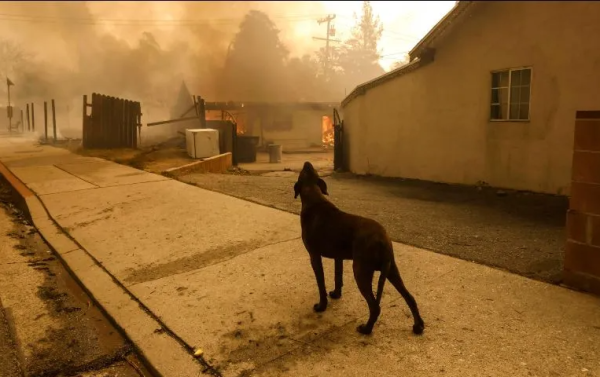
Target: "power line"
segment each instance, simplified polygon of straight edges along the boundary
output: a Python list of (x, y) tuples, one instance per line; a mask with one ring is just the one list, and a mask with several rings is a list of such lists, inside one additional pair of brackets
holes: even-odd
[(402, 52), (398, 52), (381, 55), (380, 54), (379, 60), (398, 60), (407, 55), (409, 53), (406, 51)]
[(382, 57), (386, 57), (398, 55), (402, 54), (406, 54), (409, 52), (407, 51), (404, 51), (400, 52), (389, 53), (379, 56)]
[[(67, 23), (72, 24), (95, 25), (106, 23), (121, 25), (146, 25), (169, 26), (208, 24), (236, 24), (242, 21), (244, 17), (229, 18), (195, 19), (178, 19), (174, 20), (164, 19), (116, 19), (94, 18), (64, 17), (42, 16), (33, 16), (29, 15), (0, 13), (0, 21), (28, 22), (31, 23)], [(296, 22), (310, 21), (319, 15), (275, 15), (269, 17), (273, 20), (286, 21), (291, 23)]]

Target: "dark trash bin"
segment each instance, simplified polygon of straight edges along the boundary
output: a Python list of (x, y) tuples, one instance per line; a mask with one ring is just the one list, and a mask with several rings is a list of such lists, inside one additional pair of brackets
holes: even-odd
[(245, 163), (256, 162), (257, 150), (257, 146), (259, 141), (259, 137), (255, 136), (237, 135), (236, 151), (237, 153), (237, 163)]

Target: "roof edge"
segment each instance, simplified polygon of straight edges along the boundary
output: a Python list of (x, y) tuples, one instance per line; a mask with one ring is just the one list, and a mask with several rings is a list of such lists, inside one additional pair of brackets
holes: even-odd
[(357, 86), (351, 93), (342, 100), (341, 107), (345, 107), (349, 102), (358, 96), (364, 94), (367, 90), (372, 88), (391, 79), (415, 70), (420, 67), (428, 64), (432, 62), (435, 54), (435, 50), (431, 45), (449, 26), (469, 8), (476, 2), (474, 1), (457, 1), (455, 5), (415, 46), (409, 53), (410, 63)]
[(342, 100), (341, 104), (341, 108), (343, 108), (351, 101), (355, 98), (363, 94), (368, 90), (378, 85), (415, 70), (422, 66), (427, 64), (429, 61), (418, 58), (405, 65), (395, 69), (364, 83), (359, 85), (347, 96)]
[(457, 1), (454, 7), (413, 47), (413, 48), (409, 53), (410, 60), (419, 57), (422, 52), (430, 48), (431, 43), (440, 36), (445, 29), (458, 17), (466, 10), (476, 2), (472, 1)]

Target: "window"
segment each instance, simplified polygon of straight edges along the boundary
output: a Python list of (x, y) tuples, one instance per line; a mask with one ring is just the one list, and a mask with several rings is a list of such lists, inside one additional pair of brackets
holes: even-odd
[(491, 99), (491, 107), (490, 120), (505, 120), (516, 121), (529, 120), (530, 100), (531, 68), (523, 68), (519, 69), (514, 69), (492, 72)]
[(284, 108), (272, 108), (272, 113), (273, 119), (271, 127), (265, 127), (265, 129), (276, 131), (288, 131), (293, 129), (293, 116), (292, 109)]

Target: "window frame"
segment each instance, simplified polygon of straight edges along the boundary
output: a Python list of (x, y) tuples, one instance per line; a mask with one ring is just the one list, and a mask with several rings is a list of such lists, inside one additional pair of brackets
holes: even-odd
[[(507, 105), (507, 111), (508, 119), (493, 119), (491, 118), (492, 94), (492, 90), (498, 88), (494, 88), (490, 83), (488, 107), (488, 116), (489, 122), (531, 122), (531, 109), (532, 91), (531, 89), (533, 81), (533, 73), (534, 75), (533, 67), (529, 66), (523, 66), (519, 67), (514, 67), (495, 70), (490, 72), (490, 77), (493, 81), (493, 75), (497, 73), (506, 72), (508, 73), (508, 84), (507, 88), (508, 92)], [(529, 95), (528, 108), (528, 119), (510, 119), (511, 94), (512, 72), (515, 71), (519, 71), (522, 70), (530, 70)]]

